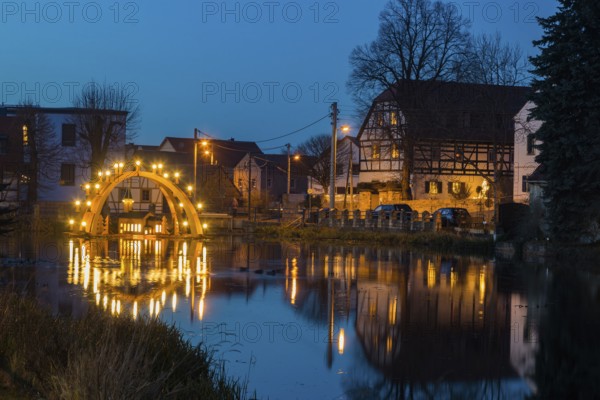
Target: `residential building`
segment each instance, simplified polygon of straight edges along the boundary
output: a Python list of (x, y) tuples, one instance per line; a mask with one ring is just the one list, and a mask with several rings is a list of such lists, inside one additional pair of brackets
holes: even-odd
[[(104, 123), (110, 123), (117, 127), (115, 138), (111, 143), (104, 168), (117, 161), (122, 161), (125, 156), (126, 127), (127, 111), (98, 110), (75, 108), (50, 108), (34, 106), (1, 106), (0, 111), (5, 130), (7, 124), (12, 127), (5, 133), (0, 132), (0, 136), (4, 136), (10, 148), (10, 156), (6, 157), (0, 156), (2, 167), (2, 182), (11, 182), (10, 189), (16, 202), (40, 204), (62, 202), (69, 202), (81, 196), (81, 186), (93, 179), (89, 149), (82, 139), (81, 127), (87, 115), (100, 115), (105, 119)], [(38, 138), (36, 148), (33, 147), (34, 137)], [(18, 167), (14, 164), (17, 157), (20, 163)], [(37, 169), (38, 174), (32, 173)], [(18, 174), (18, 179), (13, 178)]]
[[(242, 200), (244, 192), (239, 187), (236, 167), (249, 152), (259, 154), (263, 153), (254, 142), (210, 139), (196, 141), (192, 138), (165, 137), (159, 146), (139, 145), (130, 145), (127, 152), (129, 161), (139, 160), (146, 169), (156, 169), (157, 173), (169, 176), (192, 198), (203, 205), (203, 210), (214, 212), (229, 212), (234, 198)], [(158, 215), (170, 213), (165, 198), (155, 183), (143, 178), (134, 178), (119, 185), (118, 189), (108, 201), (110, 209), (119, 212), (124, 208), (121, 203), (124, 195), (129, 194), (134, 201), (133, 211), (150, 211)], [(198, 189), (194, 194), (194, 185)]]
[(490, 196), (494, 187), (498, 189), (497, 198), (500, 203), (512, 200), (513, 185), (514, 129), (513, 117), (525, 106), (530, 89), (526, 87), (515, 87), (431, 81), (400, 81), (395, 87), (384, 91), (374, 101), (357, 136), (360, 142), (360, 165), (359, 190), (374, 193), (387, 202), (399, 202), (407, 199), (402, 195), (402, 182), (408, 180), (410, 184), (409, 191), (413, 199), (428, 199), (445, 201)]

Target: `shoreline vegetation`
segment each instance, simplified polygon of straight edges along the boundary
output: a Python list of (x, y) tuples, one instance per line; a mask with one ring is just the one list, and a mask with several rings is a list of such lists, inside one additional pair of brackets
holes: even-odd
[(346, 230), (337, 228), (321, 227), (291, 227), (269, 226), (256, 226), (255, 235), (263, 239), (315, 242), (325, 242), (333, 244), (348, 244), (357, 245), (361, 244), (385, 246), (401, 246), (411, 249), (423, 251), (452, 252), (463, 254), (492, 255), (494, 251), (494, 242), (491, 237), (463, 236), (448, 232), (387, 232)]
[(134, 320), (128, 317), (112, 317), (93, 308), (80, 319), (53, 315), (34, 300), (2, 288), (0, 295), (0, 397), (4, 399), (110, 399), (240, 399), (245, 397), (243, 386), (225, 376), (224, 372), (214, 364), (210, 354), (199, 346), (195, 347), (185, 340), (177, 329), (154, 319), (142, 319)]

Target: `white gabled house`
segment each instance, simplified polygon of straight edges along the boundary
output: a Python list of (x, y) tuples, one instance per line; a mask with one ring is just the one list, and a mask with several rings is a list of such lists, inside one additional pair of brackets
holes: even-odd
[(529, 178), (540, 165), (534, 158), (540, 153), (536, 146), (538, 143), (535, 138), (535, 134), (542, 124), (540, 120), (530, 120), (531, 109), (535, 107), (535, 103), (528, 101), (515, 117), (514, 122), (515, 131), (514, 138), (514, 174), (513, 201), (520, 203), (529, 203), (531, 190)]

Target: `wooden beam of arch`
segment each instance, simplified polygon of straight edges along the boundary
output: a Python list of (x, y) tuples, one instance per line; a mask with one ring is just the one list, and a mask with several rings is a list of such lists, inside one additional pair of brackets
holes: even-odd
[(111, 182), (103, 182), (99, 192), (93, 196), (91, 205), (84, 214), (83, 221), (86, 223), (82, 230), (89, 234), (96, 235), (99, 224), (102, 222), (101, 213), (102, 209), (112, 191), (121, 183), (131, 178), (138, 177), (145, 178), (157, 184), (167, 202), (173, 216), (174, 234), (179, 234), (183, 227), (184, 218), (178, 203), (182, 203), (184, 212), (187, 217), (190, 234), (198, 236), (203, 234), (202, 226), (195, 206), (190, 200), (184, 191), (168, 179), (154, 173), (145, 171), (136, 170), (134, 171), (128, 171), (114, 177)]

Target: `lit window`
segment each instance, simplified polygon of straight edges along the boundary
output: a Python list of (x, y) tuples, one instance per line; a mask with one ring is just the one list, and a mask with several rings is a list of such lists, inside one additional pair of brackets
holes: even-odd
[(451, 187), (452, 193), (457, 194), (459, 194), (464, 184), (463, 182), (451, 182)]
[(372, 158), (375, 159), (379, 159), (380, 157), (380, 148), (379, 144), (373, 144), (372, 147)]
[(22, 128), (23, 136), (23, 145), (27, 145), (29, 144), (28, 127), (25, 125), (24, 124)]
[(393, 158), (399, 158), (400, 153), (399, 151), (399, 147), (397, 143), (392, 143), (391, 156)]
[(243, 184), (243, 180), (241, 178), (239, 179), (238, 180), (238, 187), (241, 188), (242, 188)]
[(431, 194), (440, 194), (442, 191), (442, 182), (436, 181), (426, 181), (425, 184), (425, 192)]
[(390, 115), (390, 124), (393, 125), (397, 125), (398, 121), (397, 122), (397, 117), (396, 112), (391, 112)]

